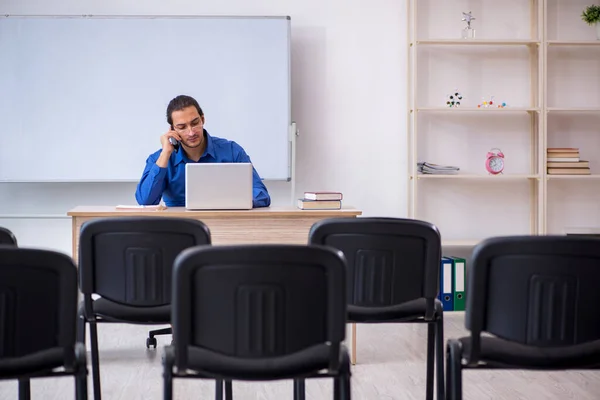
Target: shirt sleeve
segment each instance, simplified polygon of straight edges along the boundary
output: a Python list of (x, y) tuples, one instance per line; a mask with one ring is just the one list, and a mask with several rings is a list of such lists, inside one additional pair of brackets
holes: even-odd
[[(253, 207), (256, 208), (262, 207), (266, 207), (270, 206), (271, 200), (270, 196), (266, 187), (263, 183), (262, 180), (253, 165)], [(244, 163), (251, 163), (250, 157), (240, 145), (233, 141), (233, 154), (235, 162)]]
[(146, 161), (146, 165), (141, 178), (136, 189), (135, 197), (139, 205), (158, 205), (161, 199), (166, 186), (167, 168), (162, 168), (155, 164), (159, 156), (151, 155)]

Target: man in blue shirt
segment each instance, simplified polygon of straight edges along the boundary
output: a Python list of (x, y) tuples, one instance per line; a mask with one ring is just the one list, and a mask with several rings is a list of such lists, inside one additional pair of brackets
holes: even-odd
[[(196, 100), (188, 96), (181, 95), (171, 100), (167, 108), (167, 120), (172, 129), (160, 137), (162, 148), (148, 157), (141, 179), (137, 186), (135, 196), (139, 205), (158, 205), (162, 197), (168, 207), (185, 206), (185, 163), (251, 163), (250, 159), (242, 147), (235, 142), (212, 136), (204, 129), (205, 118), (202, 110)], [(269, 207), (271, 200), (269, 194), (256, 170), (253, 167), (253, 207)], [(177, 151), (170, 141), (171, 137), (181, 144)]]

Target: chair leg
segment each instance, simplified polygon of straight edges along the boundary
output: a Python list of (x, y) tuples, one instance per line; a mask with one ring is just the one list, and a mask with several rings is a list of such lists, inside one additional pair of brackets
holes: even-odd
[(351, 325), (352, 329), (351, 356), (351, 364), (354, 365), (356, 364), (356, 358), (357, 360), (356, 353), (356, 331), (357, 333), (356, 324), (354, 323), (352, 324)]
[(92, 375), (94, 398), (96, 400), (101, 400), (100, 372), (98, 343), (97, 326), (97, 321), (89, 321), (90, 329), (91, 348), (92, 368)]
[(224, 381), (225, 385), (225, 400), (233, 400), (232, 385), (232, 381), (230, 380), (226, 380)]
[(87, 374), (84, 370), (84, 372), (80, 372), (76, 375), (75, 380), (75, 400), (87, 400), (88, 396), (87, 381)]
[(426, 363), (426, 400), (433, 400), (434, 376), (435, 349), (435, 338), (436, 328), (433, 322), (427, 324), (427, 340)]
[(437, 321), (435, 325), (436, 327), (436, 364), (437, 374), (436, 378), (437, 382), (437, 400), (445, 400), (445, 386), (444, 363), (444, 328), (443, 313), (440, 313), (439, 319)]
[(447, 358), (446, 375), (447, 373), (446, 382), (446, 393), (448, 400), (462, 400), (462, 351), (460, 342), (454, 339), (449, 339), (447, 345)]
[(216, 380), (215, 383), (215, 400), (223, 400), (223, 384), (224, 384), (223, 380)]
[(85, 318), (82, 313), (80, 313), (77, 322), (78, 322), (77, 329), (77, 342), (85, 344), (86, 342), (86, 322)]
[(305, 400), (305, 380), (303, 379), (294, 379), (293, 383), (294, 385), (294, 397), (293, 395), (294, 400)]
[(172, 400), (173, 394), (173, 373), (174, 355), (172, 347), (166, 347), (163, 357), (163, 400)]
[(76, 361), (75, 380), (75, 400), (87, 400), (88, 396), (87, 378), (88, 374), (86, 349), (84, 343), (78, 342), (75, 346), (75, 357)]
[(338, 375), (338, 377), (334, 377), (333, 384), (333, 399), (336, 400), (341, 400), (341, 396), (342, 388), (341, 390), (342, 383), (341, 379)]
[(335, 378), (334, 385), (334, 400), (350, 400), (351, 396), (350, 373), (344, 373), (339, 376)]
[(30, 379), (28, 378), (22, 378), (18, 380), (18, 396), (19, 400), (30, 400), (31, 395), (30, 392)]

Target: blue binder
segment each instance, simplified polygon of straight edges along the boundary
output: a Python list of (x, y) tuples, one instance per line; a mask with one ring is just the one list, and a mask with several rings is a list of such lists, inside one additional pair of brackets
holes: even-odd
[(453, 311), (454, 307), (453, 280), (453, 263), (452, 259), (446, 257), (442, 257), (440, 265), (440, 291), (439, 298), (442, 303), (444, 311)]

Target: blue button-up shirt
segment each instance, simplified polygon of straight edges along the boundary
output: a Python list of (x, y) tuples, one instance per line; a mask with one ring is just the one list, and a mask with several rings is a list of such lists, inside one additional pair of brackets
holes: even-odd
[[(156, 162), (160, 155), (162, 150), (157, 151), (149, 156), (146, 161), (146, 165), (140, 181), (137, 186), (135, 196), (139, 205), (157, 205), (163, 197), (165, 204), (169, 207), (185, 206), (185, 164), (195, 162), (187, 157), (182, 147), (180, 149), (172, 153), (166, 168), (159, 167)], [(207, 144), (204, 153), (198, 161), (200, 163), (251, 163), (250, 158), (241, 146), (233, 141), (211, 136), (205, 129), (204, 133)], [(271, 201), (270, 196), (259, 175), (253, 166), (253, 207), (268, 207)]]

